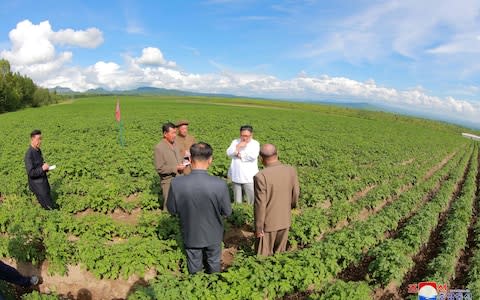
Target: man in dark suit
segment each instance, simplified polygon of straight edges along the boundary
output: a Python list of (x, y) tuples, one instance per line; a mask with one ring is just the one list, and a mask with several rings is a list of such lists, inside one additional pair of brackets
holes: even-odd
[(190, 149), (192, 170), (191, 174), (187, 176), (176, 177), (172, 180), (168, 197), (167, 206), (170, 213), (179, 216), (186, 254), (189, 273), (194, 274), (205, 268), (207, 273), (220, 272), (221, 246), (224, 231), (223, 224), (223, 217), (229, 216), (232, 212), (229, 192), (226, 182), (206, 172), (212, 161), (213, 150), (209, 144), (201, 142), (192, 145)]
[(35, 194), (40, 204), (43, 208), (49, 210), (54, 208), (50, 192), (50, 186), (48, 180), (47, 174), (51, 166), (45, 163), (40, 148), (42, 140), (41, 130), (35, 130), (30, 133), (31, 138), (31, 142), (30, 146), (26, 152), (24, 159), (28, 180), (30, 190)]
[(254, 206), (255, 234), (257, 238), (256, 245), (257, 254), (266, 256), (285, 251), (288, 239), (288, 234), (291, 223), (291, 209), (296, 206), (299, 196), (299, 184), (296, 170), (291, 166), (282, 164), (278, 159), (277, 151), (275, 146), (271, 144), (266, 144), (261, 147), (260, 153), (262, 164), (266, 167), (254, 176), (254, 189), (255, 199)]

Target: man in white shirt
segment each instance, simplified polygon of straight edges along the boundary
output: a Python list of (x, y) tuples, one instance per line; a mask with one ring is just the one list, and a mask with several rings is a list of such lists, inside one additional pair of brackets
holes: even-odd
[(253, 127), (249, 125), (240, 126), (240, 138), (233, 140), (226, 153), (232, 159), (228, 174), (232, 181), (233, 185), (234, 198), (237, 203), (242, 203), (242, 188), (247, 199), (247, 203), (253, 204), (254, 198), (253, 178), (259, 170), (257, 160), (260, 149), (260, 145), (257, 141), (253, 139)]

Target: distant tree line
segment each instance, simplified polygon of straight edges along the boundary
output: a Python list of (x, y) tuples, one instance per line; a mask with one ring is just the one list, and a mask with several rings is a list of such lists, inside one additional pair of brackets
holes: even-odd
[(55, 91), (52, 94), (48, 89), (42, 88), (36, 85), (31, 78), (24, 76), (17, 72), (12, 74), (10, 67), (10, 63), (4, 59), (0, 59), (0, 113), (13, 111), (27, 107), (37, 107), (54, 103), (58, 103), (61, 98)]

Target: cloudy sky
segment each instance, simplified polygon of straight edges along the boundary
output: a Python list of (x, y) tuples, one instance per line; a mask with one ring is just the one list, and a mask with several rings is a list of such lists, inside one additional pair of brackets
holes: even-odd
[(142, 86), (286, 99), (363, 101), (400, 107), (480, 124), (480, 0), (402, 0), (394, 1), (352, 0), (348, 1), (296, 0), (255, 1), (251, 0), (149, 1), (40, 1), (2, 0), (0, 4), (0, 57), (9, 60), (13, 70), (29, 76), (38, 84), (45, 87), (63, 86), (79, 91), (100, 87), (107, 89), (130, 89)]

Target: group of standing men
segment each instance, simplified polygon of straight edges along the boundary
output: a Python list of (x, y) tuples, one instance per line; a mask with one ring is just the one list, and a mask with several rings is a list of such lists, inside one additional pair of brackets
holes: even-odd
[[(204, 269), (209, 273), (220, 272), (221, 244), (223, 237), (223, 218), (232, 214), (230, 196), (227, 184), (224, 180), (208, 174), (207, 170), (212, 162), (213, 148), (205, 142), (195, 143), (195, 138), (188, 134), (188, 121), (181, 121), (176, 124), (166, 123), (162, 125), (163, 139), (154, 147), (154, 163), (160, 178), (165, 209), (171, 213), (179, 216), (186, 254), (189, 272), (193, 274)], [(253, 128), (249, 125), (240, 126), (240, 137), (233, 140), (225, 153), (232, 159), (228, 174), (232, 181), (235, 202), (241, 203), (244, 193), (248, 203), (254, 205), (255, 230), (256, 241), (255, 247), (258, 254), (267, 256), (286, 250), (289, 228), (291, 224), (291, 208), (296, 206), (299, 196), (299, 185), (296, 171), (293, 167), (283, 164), (279, 161), (276, 147), (271, 144), (260, 145), (253, 137)], [(265, 168), (259, 172), (258, 161), (259, 156)]]
[[(196, 273), (205, 268), (208, 273), (220, 272), (221, 244), (223, 237), (223, 219), (232, 213), (230, 195), (226, 181), (208, 174), (207, 170), (212, 162), (213, 149), (209, 144), (202, 142), (197, 143), (195, 138), (188, 133), (188, 121), (183, 120), (174, 124), (170, 122), (162, 125), (163, 139), (154, 147), (154, 162), (156, 170), (159, 175), (163, 198), (163, 209), (179, 216), (186, 254), (189, 273)], [(286, 250), (289, 228), (291, 224), (291, 208), (296, 206), (299, 196), (299, 185), (296, 171), (293, 167), (283, 164), (279, 161), (276, 147), (271, 144), (260, 145), (253, 137), (253, 128), (249, 125), (240, 126), (240, 137), (233, 140), (225, 153), (232, 159), (228, 174), (232, 181), (234, 201), (241, 204), (244, 193), (247, 203), (254, 205), (255, 247), (258, 254), (267, 256)], [(31, 143), (25, 155), (25, 165), (30, 189), (36, 196), (41, 206), (46, 209), (52, 209), (54, 205), (51, 196), (47, 173), (53, 167), (45, 163), (40, 148), (42, 138), (40, 130), (34, 130), (31, 134)], [(259, 156), (265, 168), (259, 171), (258, 160)]]

